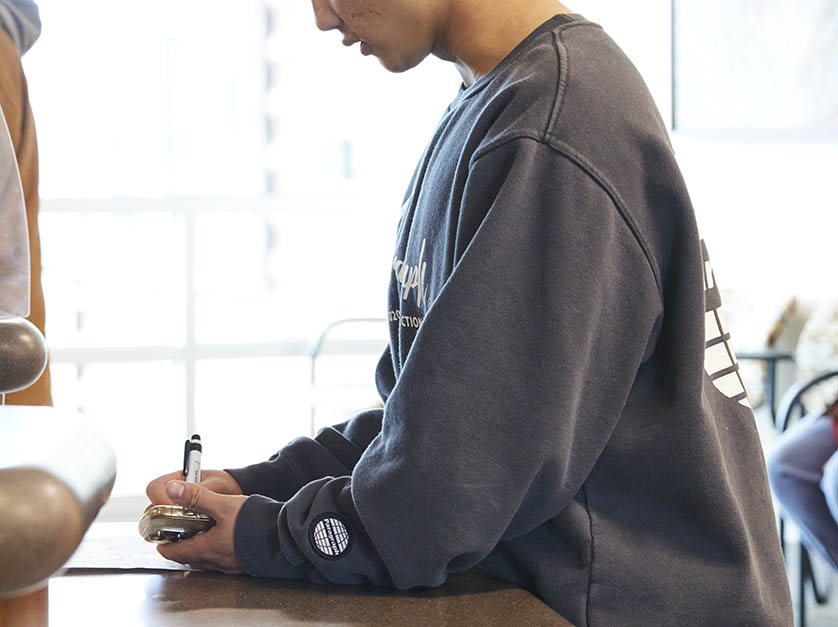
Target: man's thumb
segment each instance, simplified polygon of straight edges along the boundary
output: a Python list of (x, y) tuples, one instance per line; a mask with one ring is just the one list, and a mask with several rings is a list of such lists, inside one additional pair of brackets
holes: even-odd
[(170, 480), (166, 486), (166, 493), (173, 501), (187, 509), (200, 513), (212, 515), (215, 513), (214, 493), (199, 484), (175, 480)]

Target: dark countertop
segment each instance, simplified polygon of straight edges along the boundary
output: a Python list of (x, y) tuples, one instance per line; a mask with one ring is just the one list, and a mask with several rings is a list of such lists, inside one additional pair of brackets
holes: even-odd
[(567, 627), (571, 625), (531, 593), (474, 572), (453, 574), (443, 587), (404, 592), (368, 587), (321, 586), (309, 583), (262, 579), (205, 572), (123, 573), (88, 571), (71, 571), (67, 575), (51, 578), (48, 589), (50, 625), (118, 625), (229, 627), (237, 625), (293, 627), (319, 625), (338, 627), (363, 625), (426, 626), (523, 626), (528, 625)]

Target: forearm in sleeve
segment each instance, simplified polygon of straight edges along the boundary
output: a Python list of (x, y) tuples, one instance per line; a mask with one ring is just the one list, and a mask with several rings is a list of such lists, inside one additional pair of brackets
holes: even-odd
[(311, 481), (328, 476), (343, 476), (351, 473), (364, 450), (380, 430), (383, 409), (370, 409), (339, 425), (322, 429), (315, 438), (300, 437), (294, 440), (266, 461), (236, 469), (227, 469), (246, 495), (263, 495), (278, 501), (286, 501)]

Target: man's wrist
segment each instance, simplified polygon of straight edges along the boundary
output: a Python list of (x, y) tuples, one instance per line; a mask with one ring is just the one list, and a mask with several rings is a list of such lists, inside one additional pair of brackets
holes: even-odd
[(247, 497), (237, 516), (234, 526), (234, 550), (236, 559), (246, 573), (255, 577), (288, 578), (303, 578), (304, 574), (290, 563), (281, 550), (278, 531), (278, 519), (283, 503), (258, 495)]

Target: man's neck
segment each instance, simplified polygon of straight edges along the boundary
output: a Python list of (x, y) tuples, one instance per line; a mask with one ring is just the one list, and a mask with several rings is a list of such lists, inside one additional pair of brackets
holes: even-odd
[(570, 12), (564, 5), (556, 0), (509, 0), (505, 2), (487, 2), (483, 0), (450, 0), (444, 28), (434, 47), (433, 53), (440, 58), (454, 63), (462, 77), (464, 85), (468, 87), (490, 71), (535, 29), (556, 14)]

